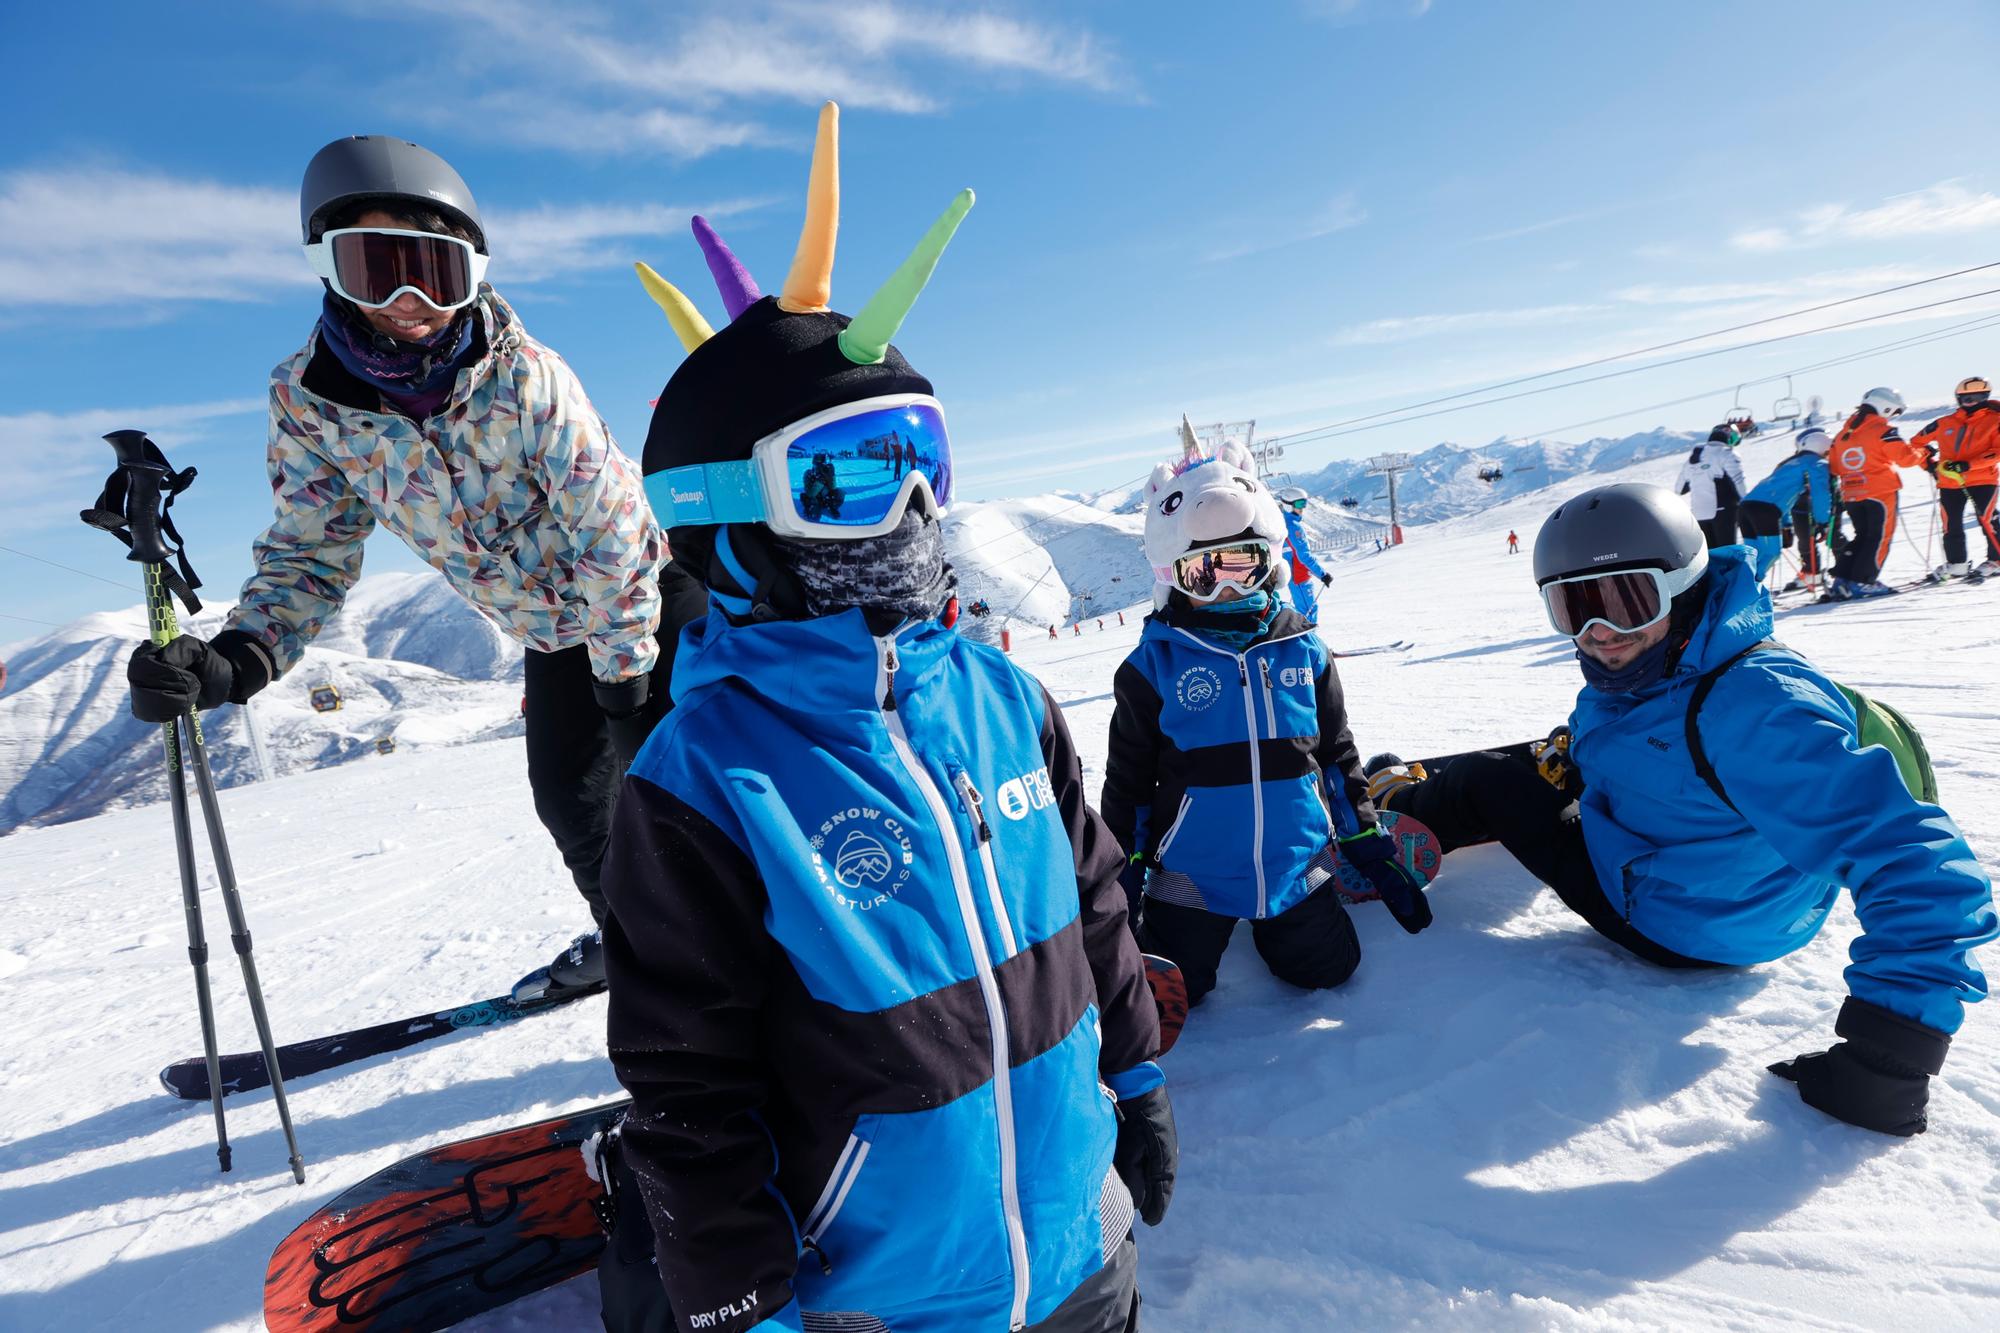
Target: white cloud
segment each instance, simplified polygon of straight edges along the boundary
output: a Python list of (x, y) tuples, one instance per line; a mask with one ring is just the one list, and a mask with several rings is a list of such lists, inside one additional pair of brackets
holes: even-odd
[[(290, 190), (228, 184), (102, 167), (0, 173), (0, 309), (137, 308), (153, 303), (198, 301), (253, 302), (307, 293), (317, 285), (298, 250), (297, 198)], [(693, 210), (721, 219), (757, 206), (753, 202), (724, 200), (693, 207), (573, 202), (485, 214), (497, 281), (522, 283), (631, 262), (635, 244), (659, 239), (682, 229)]]
[(1922, 190), (1892, 197), (1872, 208), (1854, 208), (1844, 203), (1819, 205), (1801, 212), (1791, 225), (1767, 225), (1740, 231), (1730, 239), (1734, 248), (1754, 253), (1768, 253), (1827, 243), (1891, 240), (1916, 236), (1945, 235), (2000, 229), (2000, 197), (1988, 192), (1974, 193), (1955, 181), (1946, 181)]
[[(31, 412), (0, 417), (0, 474), (7, 478), (7, 516), (3, 527), (11, 533), (76, 522), (76, 514), (113, 466), (112, 452), (101, 437), (113, 430), (141, 427), (179, 466), (187, 466), (175, 448), (212, 437), (216, 424), (230, 418), (262, 417), (267, 409), (264, 397), (122, 408), (95, 408), (69, 413)], [(243, 420), (236, 429), (260, 449), (265, 431), (261, 421)]]
[(1439, 335), (1531, 326), (1590, 318), (1605, 313), (1607, 307), (1587, 304), (1563, 304), (1547, 306), (1386, 318), (1344, 328), (1331, 336), (1330, 343), (1337, 346), (1372, 345), (1406, 341)]
[(1336, 196), (1297, 225), (1288, 229), (1255, 238), (1244, 238), (1204, 255), (1205, 262), (1224, 262), (1309, 241), (1362, 225), (1368, 216), (1351, 190)]
[(1669, 285), (1641, 284), (1616, 290), (1611, 294), (1614, 299), (1645, 305), (1709, 304), (1793, 297), (1837, 297), (1858, 294), (1931, 276), (1929, 272), (1914, 267), (1882, 267), (1837, 270), (1787, 277), (1725, 283)]

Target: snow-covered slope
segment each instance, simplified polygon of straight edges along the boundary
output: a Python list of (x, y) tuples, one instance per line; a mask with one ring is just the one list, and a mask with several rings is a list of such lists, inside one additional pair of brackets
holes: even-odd
[[(2000, 1005), (1975, 1005), (1933, 1093), (1931, 1133), (1907, 1142), (1865, 1134), (1809, 1110), (1764, 1065), (1830, 1043), (1854, 916), (1843, 906), (1813, 944), (1781, 963), (1720, 973), (1662, 974), (1605, 946), (1496, 847), (1455, 853), (1432, 892), (1438, 924), (1413, 939), (1375, 908), (1356, 913), (1365, 960), (1345, 988), (1307, 995), (1271, 980), (1241, 930), (1217, 988), (1168, 1060), (1184, 1153), (1172, 1212), (1141, 1237), (1147, 1330), (1502, 1329), (1992, 1329), (2000, 1315)], [(422, 1147), (617, 1095), (603, 1052), (602, 1001), (297, 1083), (292, 1092), (310, 1184), (292, 1186), (268, 1097), (231, 1100), (237, 1172), (217, 1177), (207, 1108), (164, 1099), (153, 1071), (199, 1049), (165, 810), (150, 807), (15, 834), (0, 843), (0, 974), (7, 974), (8, 1040), (0, 1051), (0, 1329), (255, 1329), (267, 1254), (307, 1212), (365, 1174)], [(274, 1020), (283, 1040), (491, 993), (548, 956), (582, 921), (582, 908), (530, 809), (519, 740), (505, 739), (296, 774), (223, 794)], [(1510, 526), (1527, 537), (1568, 487), (1411, 532), (1408, 545), (1344, 562), (1324, 598), (1325, 634), (1335, 645), (1411, 637), (1413, 650), (1340, 664), (1358, 743), (1415, 756), (1540, 734), (1565, 715), (1579, 681), (1566, 644), (1549, 637), (1523, 556), (1503, 554)], [(1987, 584), (1782, 614), (1779, 633), (1833, 673), (1904, 708), (1926, 733), (1949, 807), (1989, 868), (2000, 861), (2000, 696), (1978, 685), (2000, 672), (2000, 600)], [(1017, 658), (1063, 702), (1094, 792), (1102, 776), (1111, 676), (1138, 627), (1016, 637)], [(470, 1325), (479, 1330), (594, 1329), (596, 1292), (587, 1278)], [(215, 962), (224, 1044), (241, 1050), (252, 1034), (227, 952)], [(1913, 486), (1890, 575), (1920, 570), (1927, 522)], [(1663, 480), (1678, 464), (1665, 458), (1614, 475)], [(1784, 446), (1751, 444), (1749, 471), (1768, 470)]]

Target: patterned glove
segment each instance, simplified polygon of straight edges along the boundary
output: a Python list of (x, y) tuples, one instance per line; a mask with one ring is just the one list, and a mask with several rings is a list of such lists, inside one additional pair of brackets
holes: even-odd
[(1339, 840), (1339, 853), (1367, 879), (1380, 895), (1383, 903), (1406, 932), (1416, 935), (1432, 923), (1432, 913), (1423, 892), (1422, 882), (1402, 863), (1394, 840), (1377, 827), (1370, 827), (1357, 834)]

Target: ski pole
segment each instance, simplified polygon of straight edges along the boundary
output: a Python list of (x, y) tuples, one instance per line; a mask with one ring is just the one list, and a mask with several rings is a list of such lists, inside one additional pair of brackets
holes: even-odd
[[(185, 756), (191, 760), (230, 924), (289, 1150), (294, 1180), (304, 1184), (303, 1162), (298, 1150), (251, 949), (196, 710), (192, 703), (184, 715), (162, 724), (170, 806), (207, 1071), (209, 1076), (221, 1172), (231, 1170), (213, 1005), (207, 969), (208, 957), (183, 766)], [(130, 547), (128, 559), (142, 565), (151, 642), (164, 648), (179, 634), (171, 593), (177, 593), (192, 614), (201, 608), (192, 590), (200, 584), (178, 548), (180, 540), (164, 510), (193, 481), (194, 469), (174, 473), (157, 447), (141, 431), (123, 430), (106, 434), (118, 464), (96, 504), (81, 515), (87, 524), (110, 532)], [(179, 573), (169, 570), (168, 559), (177, 561)]]

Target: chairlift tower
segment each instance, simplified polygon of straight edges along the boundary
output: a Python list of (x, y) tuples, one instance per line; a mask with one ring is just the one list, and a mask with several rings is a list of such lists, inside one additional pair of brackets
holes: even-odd
[(1390, 545), (1401, 545), (1403, 538), (1398, 518), (1396, 480), (1398, 475), (1413, 468), (1415, 459), (1407, 453), (1384, 453), (1372, 457), (1365, 461), (1367, 475), (1383, 475), (1387, 481), (1387, 496), (1389, 504)]
[(1255, 474), (1267, 483), (1288, 480), (1284, 470), (1276, 465), (1285, 456), (1282, 444), (1258, 444), (1255, 435), (1256, 421), (1252, 420), (1211, 423), (1193, 428), (1196, 438), (1211, 454), (1230, 441), (1240, 443), (1251, 455), (1255, 463)]

